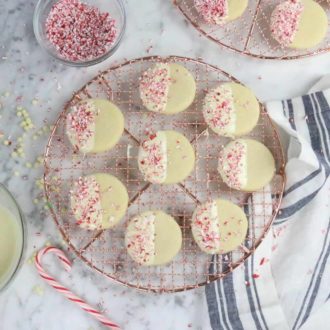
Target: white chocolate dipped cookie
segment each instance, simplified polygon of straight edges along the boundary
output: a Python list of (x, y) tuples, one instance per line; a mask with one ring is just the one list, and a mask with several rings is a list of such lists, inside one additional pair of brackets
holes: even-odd
[(173, 63), (158, 63), (143, 73), (140, 79), (140, 95), (143, 105), (150, 111), (166, 114), (175, 114), (184, 111), (193, 103), (196, 92), (196, 85), (195, 80), (191, 73), (183, 66)]
[(125, 242), (128, 253), (132, 259), (141, 265), (150, 266), (162, 265), (168, 263), (177, 255), (181, 248), (182, 242), (182, 235), (180, 227), (172, 217), (161, 211), (157, 210), (155, 211), (147, 211), (131, 219), (128, 225), (125, 237)]
[(272, 35), (282, 46), (298, 49), (304, 49), (313, 47), (320, 43), (325, 38), (328, 27), (328, 19), (325, 11), (315, 0), (288, 0), (279, 4), (274, 10), (271, 16), (270, 27)]
[(248, 4), (248, 0), (195, 0), (195, 7), (197, 11), (203, 18), (207, 23), (221, 25), (238, 18), (243, 14), (246, 9)]
[(237, 139), (226, 145), (220, 154), (219, 161), (218, 170), (224, 182), (231, 188), (248, 192), (260, 190), (272, 180), (276, 170), (274, 157), (267, 147), (255, 140), (249, 139)]
[(146, 181), (158, 184), (172, 184), (181, 182), (191, 173), (195, 165), (195, 153), (192, 146), (185, 136), (175, 131), (159, 131), (155, 134), (151, 134), (140, 146), (138, 156), (138, 166)]
[(103, 173), (99, 173), (78, 178), (74, 183), (70, 195), (71, 209), (78, 225), (82, 228), (90, 230), (108, 229), (114, 227), (122, 218), (124, 216), (128, 206), (128, 195), (126, 187), (115, 177), (111, 175)]
[(260, 113), (260, 106), (258, 101), (252, 91), (248, 88), (240, 84), (232, 82), (224, 83), (209, 91), (205, 97), (203, 107), (203, 115), (206, 122), (211, 129), (217, 134), (222, 136), (233, 137), (240, 136), (249, 133), (256, 125), (258, 121)]
[(80, 102), (69, 110), (66, 121), (66, 133), (72, 145), (78, 150), (83, 153), (95, 153), (107, 151), (115, 146), (122, 136), (124, 129), (124, 118), (119, 108), (109, 101), (101, 99), (89, 99)]
[(195, 211), (192, 218), (192, 231), (194, 239), (202, 251), (203, 251), (209, 254), (222, 254), (234, 250), (241, 245), (245, 238), (247, 233), (248, 223), (246, 216), (242, 209), (236, 205), (226, 200), (218, 199), (198, 206)]

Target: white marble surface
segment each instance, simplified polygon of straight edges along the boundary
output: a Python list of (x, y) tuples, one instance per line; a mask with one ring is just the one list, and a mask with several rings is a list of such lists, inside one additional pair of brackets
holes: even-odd
[[(122, 45), (114, 57), (99, 65), (88, 69), (79, 69), (66, 67), (54, 61), (38, 47), (33, 35), (32, 26), (32, 13), (36, 1), (26, 0), (1, 0), (0, 5), (0, 99), (2, 107), (0, 111), (0, 131), (5, 135), (4, 139), (16, 140), (22, 133), (16, 113), (16, 106), (23, 106), (28, 110), (37, 129), (48, 123), (53, 123), (65, 101), (69, 98), (72, 91), (94, 76), (98, 71), (126, 58), (143, 57), (151, 45), (150, 54), (165, 55), (183, 55), (193, 57), (202, 57), (205, 61), (218, 66), (235, 76), (254, 89), (257, 95), (263, 100), (291, 97), (303, 93), (323, 75), (330, 72), (330, 54), (292, 62), (261, 61), (245, 57), (220, 49), (205, 38), (199, 36), (197, 32), (185, 22), (183, 18), (170, 1), (158, 0), (126, 0), (128, 19), (127, 31)], [(16, 196), (26, 216), (28, 239), (24, 262), (22, 268), (12, 284), (0, 297), (0, 330), (32, 329), (40, 329), (101, 329), (100, 325), (41, 281), (29, 259), (34, 252), (48, 242), (60, 245), (64, 244), (41, 201), (35, 205), (32, 200), (39, 197), (40, 191), (34, 181), (42, 175), (42, 167), (27, 169), (25, 163), (34, 161), (37, 156), (42, 154), (46, 139), (45, 135), (36, 140), (28, 139), (25, 144), (26, 159), (14, 159), (10, 156), (13, 147), (4, 146), (1, 139), (0, 154), (0, 179)], [(162, 295), (142, 294), (131, 289), (124, 288), (93, 272), (77, 260), (69, 276), (55, 270), (53, 272), (77, 293), (88, 299), (90, 303), (105, 309), (106, 313), (126, 329), (166, 330), (173, 329), (209, 329), (203, 289), (180, 294)]]

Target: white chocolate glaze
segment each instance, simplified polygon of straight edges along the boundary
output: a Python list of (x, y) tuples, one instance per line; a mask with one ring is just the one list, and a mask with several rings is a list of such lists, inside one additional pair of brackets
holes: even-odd
[(231, 87), (227, 84), (223, 84), (219, 86), (208, 92), (204, 100), (203, 109), (203, 115), (206, 122), (210, 127), (213, 131), (220, 135), (227, 136), (233, 136), (235, 131), (236, 123), (236, 112), (235, 112), (233, 95)]
[(145, 180), (154, 183), (162, 183), (166, 180), (167, 174), (167, 140), (165, 132), (158, 132), (155, 134), (151, 134), (148, 139), (143, 142), (140, 147), (138, 157), (138, 165), (141, 172), (143, 173)]
[(211, 254), (216, 253), (220, 250), (220, 237), (219, 228), (218, 211), (216, 202), (212, 201), (200, 206), (195, 210), (192, 221), (192, 231), (194, 238), (202, 250), (206, 252)]
[(239, 139), (229, 143), (222, 151), (220, 155), (218, 169), (221, 176), (223, 180), (228, 186), (239, 190), (245, 187), (247, 182), (247, 146), (243, 139)]
[(155, 258), (155, 214), (151, 212), (145, 213), (134, 218), (130, 222), (127, 228), (125, 239), (127, 250), (129, 254), (137, 263), (147, 265), (151, 265)]
[(78, 225), (82, 228), (90, 230), (101, 229), (102, 227), (102, 218), (103, 220), (101, 200), (100, 187), (96, 180), (93, 176), (79, 177), (78, 180), (74, 182), (72, 190), (70, 191), (71, 209)]

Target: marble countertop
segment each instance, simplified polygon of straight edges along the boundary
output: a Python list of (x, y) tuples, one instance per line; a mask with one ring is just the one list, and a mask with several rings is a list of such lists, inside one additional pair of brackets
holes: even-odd
[[(128, 19), (127, 31), (121, 47), (113, 57), (102, 64), (86, 69), (77, 69), (64, 66), (55, 61), (40, 49), (34, 37), (32, 27), (32, 16), (36, 1), (4, 0), (0, 2), (0, 106), (0, 131), (4, 136), (0, 142), (0, 179), (16, 196), (26, 217), (28, 242), (23, 265), (13, 283), (0, 297), (0, 329), (10, 330), (23, 329), (60, 329), (83, 330), (100, 329), (100, 325), (41, 281), (31, 261), (34, 252), (46, 244), (65, 245), (48, 213), (41, 197), (40, 180), (43, 170), (37, 159), (43, 152), (48, 132), (39, 128), (51, 125), (57, 117), (63, 104), (70, 96), (72, 92), (90, 79), (99, 71), (118, 61), (152, 54), (159, 55), (182, 55), (195, 58), (200, 57), (230, 73), (252, 88), (262, 101), (299, 95), (309, 89), (321, 76), (330, 72), (330, 55), (288, 62), (262, 61), (246, 57), (221, 49), (197, 33), (184, 19), (170, 1), (156, 0), (150, 1), (126, 0)], [(144, 294), (111, 282), (102, 276), (94, 273), (78, 260), (69, 276), (50, 267), (50, 270), (77, 293), (86, 298), (92, 304), (102, 309), (125, 329), (165, 330), (180, 329), (209, 329), (206, 304), (203, 289), (183, 293), (162, 295)], [(16, 114), (17, 107), (26, 108), (36, 128), (28, 134), (24, 145), (25, 159), (12, 157), (13, 147), (23, 132)], [(13, 145), (8, 147), (3, 144), (4, 139), (13, 141)]]

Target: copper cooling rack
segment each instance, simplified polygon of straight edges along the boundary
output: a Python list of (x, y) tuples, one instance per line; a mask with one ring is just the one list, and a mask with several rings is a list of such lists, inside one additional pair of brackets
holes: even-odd
[[(196, 10), (194, 4), (194, 0), (173, 0), (174, 3), (190, 23), (203, 35), (220, 45), (234, 51), (247, 55), (262, 59), (280, 59), (284, 60), (301, 58), (316, 55), (330, 51), (330, 29), (328, 29), (326, 38), (316, 47), (310, 49), (300, 50), (290, 49), (282, 46), (274, 40), (271, 34), (269, 26), (270, 18), (272, 11), (277, 5), (285, 0), (249, 0), (248, 7), (240, 18), (228, 23), (223, 26), (219, 26), (205, 23), (203, 19)], [(330, 0), (316, 0), (325, 10), (330, 22)]]
[[(243, 207), (248, 204), (251, 194), (232, 190), (223, 183), (217, 173), (217, 165), (219, 152), (228, 139), (218, 137), (208, 130), (201, 113), (201, 107), (205, 91), (224, 81), (237, 81), (232, 77), (218, 68), (194, 59), (172, 56), (167, 58), (149, 57), (132, 60), (104, 71), (75, 93), (60, 115), (52, 132), (45, 153), (45, 192), (55, 221), (65, 240), (80, 259), (95, 270), (116, 281), (131, 287), (154, 292), (175, 292), (199, 287), (224, 276), (240, 265), (248, 257), (253, 253), (263, 239), (279, 209), (284, 186), (284, 158), (278, 135), (267, 113), (263, 107), (260, 121), (250, 136), (266, 144), (271, 150), (276, 160), (277, 173), (270, 185), (261, 191), (254, 193), (253, 208), (246, 212), (249, 219), (249, 232), (243, 245), (223, 258), (214, 260), (208, 255), (202, 253), (192, 239), (190, 224), (192, 213), (198, 204), (212, 198), (226, 198)], [(96, 172), (106, 172), (117, 176), (127, 187), (130, 199), (128, 211), (125, 217), (115, 229), (94, 232), (81, 229), (77, 226), (70, 210), (68, 194), (74, 180), (80, 176)], [(65, 119), (69, 108), (81, 99), (92, 98), (107, 98), (120, 107), (125, 116), (125, 132), (118, 144), (109, 152), (84, 156), (78, 153), (72, 148), (65, 135)], [(150, 129), (174, 129), (184, 134), (194, 145), (196, 152), (196, 169), (182, 184), (172, 185), (153, 185), (144, 181), (137, 168), (137, 154), (140, 141)], [(127, 222), (133, 215), (151, 209), (161, 209), (170, 214), (176, 219), (181, 227), (183, 236), (183, 244), (181, 252), (169, 265), (154, 267), (142, 267), (132, 261), (126, 252), (124, 244), (124, 235)], [(138, 91), (138, 80), (142, 72), (158, 61), (178, 63), (188, 68), (197, 81), (197, 94), (194, 103), (183, 113), (171, 116), (166, 116), (149, 112), (143, 108)], [(210, 266), (214, 266), (215, 271), (210, 272)]]

